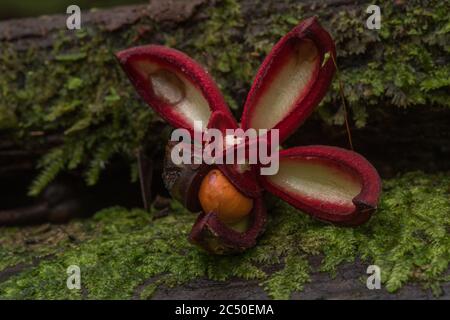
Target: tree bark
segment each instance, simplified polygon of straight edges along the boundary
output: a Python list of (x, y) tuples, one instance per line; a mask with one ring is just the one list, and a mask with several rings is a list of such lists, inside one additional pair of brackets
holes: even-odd
[[(408, 284), (399, 290), (394, 294), (390, 293), (384, 288), (369, 290), (366, 285), (365, 279), (370, 275), (366, 274), (367, 264), (357, 260), (355, 263), (346, 263), (339, 267), (335, 278), (326, 273), (316, 272), (311, 274), (310, 282), (306, 284), (303, 291), (293, 293), (290, 299), (299, 300), (320, 300), (324, 299), (353, 300), (390, 300), (394, 299), (423, 300), (436, 299), (429, 290), (423, 290), (419, 284)], [(162, 287), (157, 289), (151, 299), (195, 299), (202, 300), (209, 299), (264, 300), (270, 298), (257, 282), (239, 279), (233, 279), (226, 282), (215, 281), (207, 279), (198, 279), (188, 284), (171, 288)], [(444, 300), (450, 299), (450, 283), (448, 283), (442, 286), (444, 294), (437, 298)], [(135, 291), (135, 296), (139, 296), (139, 294), (144, 288), (140, 287)]]
[[(137, 23), (142, 18), (148, 17), (157, 22), (163, 23), (168, 22), (177, 23), (181, 23), (191, 18), (199, 6), (207, 2), (207, 0), (181, 1), (173, 0), (166, 1), (161, 0), (151, 1), (149, 5), (138, 5), (124, 6), (108, 9), (85, 12), (82, 13), (82, 26), (94, 26), (108, 32), (113, 32), (129, 25)], [(66, 28), (66, 20), (69, 15), (57, 14), (56, 15), (0, 21), (0, 41), (6, 41), (20, 49), (25, 50), (31, 46), (37, 46), (43, 48), (50, 46), (54, 40), (52, 36), (55, 32), (63, 31), (70, 35), (71, 31)]]

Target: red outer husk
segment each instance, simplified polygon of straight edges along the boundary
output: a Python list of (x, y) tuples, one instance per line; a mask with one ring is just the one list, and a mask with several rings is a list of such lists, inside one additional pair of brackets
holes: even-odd
[(145, 102), (164, 118), (170, 124), (174, 127), (188, 129), (192, 134), (193, 130), (192, 125), (181, 115), (173, 111), (169, 105), (154, 97), (149, 89), (151, 87), (149, 79), (143, 77), (137, 73), (131, 65), (131, 62), (141, 60), (159, 64), (163, 67), (182, 74), (197, 87), (207, 101), (212, 112), (218, 110), (232, 117), (231, 113), (214, 81), (208, 74), (202, 66), (185, 54), (177, 50), (162, 46), (156, 45), (147, 45), (127, 49), (119, 52), (116, 55), (123, 69), (138, 92)]
[(260, 179), (261, 183), (266, 190), (281, 198), (295, 207), (305, 212), (318, 219), (342, 225), (352, 226), (361, 224), (367, 221), (376, 208), (379, 198), (381, 190), (381, 180), (375, 168), (362, 156), (354, 152), (336, 147), (324, 146), (308, 146), (304, 147), (296, 147), (280, 151), (280, 161), (284, 158), (298, 158), (315, 157), (333, 161), (344, 169), (356, 174), (361, 181), (362, 187), (361, 191), (352, 201), (355, 206), (354, 210), (350, 212), (345, 208), (336, 205), (324, 204), (319, 200), (313, 205), (306, 204), (302, 198), (295, 194), (289, 193), (272, 184), (268, 179), (261, 175)]
[(254, 246), (258, 237), (263, 233), (267, 218), (266, 211), (262, 198), (256, 198), (254, 201), (254, 206), (250, 216), (252, 220), (250, 226), (246, 232), (241, 233), (234, 230), (222, 223), (218, 218), (216, 214), (212, 212), (208, 213), (201, 213), (198, 217), (190, 233), (189, 240), (193, 243), (198, 245), (211, 252), (221, 254), (237, 253)]
[[(272, 81), (277, 81), (273, 77), (280, 65), (277, 66), (278, 59), (283, 59), (282, 49), (294, 41), (301, 41), (307, 39), (312, 40), (318, 48), (320, 59), (320, 66), (323, 63), (324, 57), (327, 52), (335, 58), (335, 46), (333, 40), (326, 30), (321, 27), (316, 17), (312, 17), (303, 21), (282, 38), (272, 49), (261, 65), (256, 75), (251, 89), (247, 97), (241, 121), (241, 125), (244, 130), (250, 128), (251, 119), (253, 114), (259, 111), (255, 109), (259, 97), (265, 92)], [(335, 65), (331, 57), (320, 67), (315, 80), (309, 88), (307, 92), (287, 116), (279, 122), (274, 128), (279, 129), (280, 137), (280, 142), (282, 142), (300, 126), (322, 99), (326, 93), (331, 83), (335, 70)]]

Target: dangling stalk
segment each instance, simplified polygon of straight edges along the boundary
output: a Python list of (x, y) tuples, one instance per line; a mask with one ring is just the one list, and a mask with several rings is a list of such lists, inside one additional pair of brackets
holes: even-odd
[(349, 124), (347, 107), (343, 90), (343, 85), (339, 75), (339, 70), (337, 64), (332, 54), (331, 57), (335, 66), (336, 70), (336, 75), (338, 82), (340, 95), (342, 102), (343, 107), (344, 109), (344, 113), (346, 129), (349, 142), (350, 148), (353, 152), (354, 148), (353, 147), (352, 137)]
[(152, 165), (152, 159), (149, 159), (142, 148), (137, 149), (137, 160), (138, 170), (142, 200), (144, 205), (144, 209), (149, 212), (150, 208), (150, 204), (149, 202), (151, 198), (151, 192), (152, 172), (153, 174)]

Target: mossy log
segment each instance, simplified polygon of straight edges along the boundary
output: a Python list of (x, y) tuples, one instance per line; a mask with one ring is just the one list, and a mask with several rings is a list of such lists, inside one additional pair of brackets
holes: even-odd
[[(358, 228), (341, 228), (315, 221), (306, 215), (279, 201), (272, 203), (266, 232), (255, 247), (240, 255), (228, 256), (213, 256), (188, 243), (187, 237), (196, 216), (186, 211), (179, 203), (171, 202), (163, 217), (155, 207), (150, 213), (141, 209), (129, 210), (117, 206), (103, 210), (90, 219), (76, 220), (64, 225), (46, 224), (32, 227), (12, 228), (0, 228), (0, 298), (49, 299), (168, 299), (204, 299), (219, 298), (242, 299), (269, 298), (288, 299), (396, 299), (400, 298), (421, 299), (450, 298), (448, 270), (450, 251), (449, 223), (450, 205), (450, 174), (436, 174), (411, 173), (389, 180), (385, 180), (383, 194), (378, 211), (368, 223)], [(67, 276), (66, 269), (72, 265), (78, 265), (81, 270), (81, 290), (69, 290), (66, 285)], [(366, 286), (368, 265), (378, 265), (381, 271), (381, 289), (369, 290)]]
[[(104, 169), (124, 171), (130, 164), (132, 180), (137, 178), (136, 154), (143, 148), (152, 152), (149, 156), (155, 158), (155, 178), (161, 174), (159, 167), (170, 130), (137, 96), (112, 55), (115, 51), (132, 46), (150, 43), (164, 44), (184, 51), (202, 63), (217, 81), (235, 115), (239, 116), (254, 73), (273, 43), (303, 18), (316, 14), (337, 43), (338, 63), (350, 112), (355, 149), (373, 162), (384, 178), (395, 178), (386, 181), (380, 212), (365, 226), (355, 229), (339, 229), (316, 222), (283, 205), (274, 207), (268, 230), (257, 247), (242, 256), (213, 258), (188, 244), (186, 237), (194, 218), (175, 204), (171, 205), (169, 216), (154, 220), (143, 210), (107, 209), (90, 219), (63, 224), (21, 228), (0, 228), (0, 298), (203, 298), (212, 296), (230, 298), (430, 298), (439, 296), (448, 299), (449, 226), (448, 175), (450, 151), (449, 40), (448, 11), (443, 1), (391, 1), (381, 2), (382, 30), (376, 31), (365, 28), (367, 1), (332, 0), (310, 1), (205, 0), (187, 1), (152, 0), (150, 4), (86, 12), (82, 13), (82, 30), (66, 30), (66, 14), (0, 22), (0, 189), (10, 195), (10, 183), (21, 174), (31, 196), (39, 194), (64, 170), (93, 186), (105, 179)], [(348, 147), (336, 80), (327, 97), (313, 116), (287, 144), (328, 144)], [(66, 267), (80, 263), (85, 277), (82, 291), (66, 290)], [(363, 279), (368, 263), (382, 267), (383, 290), (367, 290)], [(397, 174), (421, 169), (428, 174), (417, 173)], [(97, 186), (88, 193), (101, 195)]]

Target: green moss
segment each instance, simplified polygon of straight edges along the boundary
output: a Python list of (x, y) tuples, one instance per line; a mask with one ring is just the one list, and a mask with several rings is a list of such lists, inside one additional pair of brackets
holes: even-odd
[(305, 257), (294, 255), (288, 255), (285, 260), (285, 264), (283, 269), (273, 274), (269, 279), (264, 282), (264, 287), (274, 299), (288, 299), (293, 291), (301, 291), (306, 283), (310, 281), (309, 274), (311, 270), (309, 263)]
[(13, 110), (13, 109), (7, 107), (3, 105), (0, 105), (0, 130), (13, 129), (17, 126), (18, 123), (17, 118)]
[[(155, 220), (143, 210), (127, 210), (120, 208), (105, 209), (91, 219), (72, 222), (65, 226), (30, 227), (23, 229), (3, 228), (0, 237), (0, 270), (21, 263), (30, 263), (40, 257), (47, 257), (31, 267), (0, 284), (0, 298), (111, 298), (124, 299), (137, 295), (143, 298), (149, 298), (159, 285), (174, 286), (202, 277), (223, 281), (235, 277), (246, 279), (257, 279), (272, 298), (288, 298), (293, 291), (299, 291), (310, 279), (311, 268), (307, 257), (318, 255), (322, 256), (321, 271), (333, 273), (342, 262), (352, 262), (357, 258), (380, 266), (383, 285), (393, 293), (408, 282), (417, 282), (439, 294), (439, 284), (447, 280), (445, 275), (450, 259), (450, 238), (448, 234), (450, 223), (449, 174), (426, 175), (418, 172), (409, 174), (384, 182), (384, 191), (378, 212), (366, 225), (354, 229), (338, 228), (315, 221), (280, 201), (276, 200), (266, 232), (255, 247), (241, 255), (224, 257), (212, 256), (189, 244), (186, 238), (196, 216), (186, 212), (177, 202), (172, 204), (172, 215)], [(66, 268), (73, 263), (81, 267), (83, 291), (71, 291), (66, 288)], [(269, 266), (279, 270), (271, 274), (266, 271)]]

